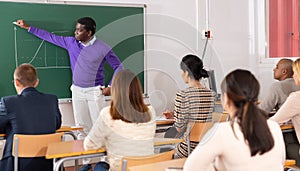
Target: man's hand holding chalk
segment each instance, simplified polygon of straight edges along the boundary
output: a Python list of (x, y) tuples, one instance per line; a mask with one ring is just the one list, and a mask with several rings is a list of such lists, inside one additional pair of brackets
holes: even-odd
[(31, 27), (30, 26), (26, 24), (24, 20), (19, 20), (15, 21), (12, 23), (18, 26), (27, 30)]

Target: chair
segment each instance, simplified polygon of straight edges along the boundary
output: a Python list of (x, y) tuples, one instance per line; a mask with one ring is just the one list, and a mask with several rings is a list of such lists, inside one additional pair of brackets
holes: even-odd
[(14, 137), (12, 153), (14, 157), (14, 171), (18, 171), (18, 157), (25, 157), (23, 158), (32, 157), (41, 157), (45, 156), (47, 151), (47, 147), (49, 143), (58, 142), (60, 142), (64, 133), (55, 133), (51, 134), (33, 135), (15, 134)]
[(187, 127), (188, 135), (187, 135), (188, 155), (189, 156), (191, 152), (190, 142), (193, 141), (199, 142), (209, 129), (213, 127), (214, 123), (215, 122), (205, 122), (201, 123), (195, 122), (190, 122)]
[(284, 170), (291, 171), (300, 171), (300, 168), (296, 166), (296, 161), (293, 159), (286, 159), (284, 165)]
[(222, 122), (229, 121), (229, 114), (228, 113), (214, 112), (212, 114), (212, 120), (215, 122)]
[(174, 151), (175, 150), (171, 150), (171, 151), (161, 153), (147, 156), (141, 156), (133, 157), (135, 156), (129, 157), (123, 157), (122, 162), (122, 164), (121, 171), (128, 171), (128, 168), (134, 166), (142, 165), (147, 164), (164, 161), (168, 160), (172, 160), (173, 159)]

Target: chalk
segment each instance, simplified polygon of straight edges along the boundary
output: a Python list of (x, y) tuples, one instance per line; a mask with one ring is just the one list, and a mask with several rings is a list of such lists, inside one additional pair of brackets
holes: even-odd
[(13, 22), (13, 24), (17, 25), (17, 22)]

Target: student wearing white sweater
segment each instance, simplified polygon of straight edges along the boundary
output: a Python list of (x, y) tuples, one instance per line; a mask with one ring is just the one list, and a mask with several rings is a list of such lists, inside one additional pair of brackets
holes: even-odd
[(281, 130), (279, 126), (276, 122), (266, 119), (266, 114), (263, 110), (259, 109), (255, 103), (257, 100), (259, 92), (259, 84), (257, 80), (249, 71), (243, 70), (235, 70), (227, 75), (223, 81), (221, 86), (222, 92), (222, 103), (225, 110), (229, 112), (231, 118), (231, 122), (225, 122), (217, 124), (208, 132), (196, 148), (188, 158), (184, 166), (184, 171), (207, 171), (216, 169), (219, 171), (256, 171), (260, 170), (277, 171), (282, 171), (283, 169), (285, 158), (285, 148)]
[[(121, 160), (123, 156), (145, 156), (154, 154), (154, 150), (153, 141), (156, 128), (155, 113), (152, 107), (148, 107), (144, 102), (142, 94), (142, 90), (140, 82), (136, 75), (129, 70), (126, 69), (121, 71), (114, 77), (112, 85), (112, 94), (111, 105), (101, 110), (97, 120), (84, 141), (84, 148), (87, 150), (105, 147), (107, 152), (108, 159), (110, 167), (110, 171), (121, 171)], [(94, 171), (108, 171), (109, 167), (106, 163), (100, 162), (95, 166)]]

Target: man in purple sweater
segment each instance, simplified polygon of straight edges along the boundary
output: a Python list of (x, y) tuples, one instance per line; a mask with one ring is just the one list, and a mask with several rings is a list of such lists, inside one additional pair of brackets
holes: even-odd
[[(123, 69), (123, 66), (121, 62), (112, 50), (110, 46), (95, 37), (96, 25), (95, 21), (89, 17), (85, 17), (77, 20), (76, 28), (74, 37), (62, 36), (58, 36), (49, 32), (26, 24), (24, 20), (17, 20), (16, 25), (27, 30), (30, 33), (44, 40), (66, 49), (69, 53), (70, 61), (73, 76), (73, 83), (71, 87), (72, 93), (72, 102), (76, 126), (84, 127), (84, 130), (79, 133), (78, 139), (83, 139), (87, 135), (100, 112), (100, 111), (104, 106), (104, 95), (110, 95), (110, 82), (108, 87), (105, 89), (104, 80), (104, 63), (107, 61), (114, 70), (114, 75), (119, 71)], [(89, 164), (87, 171), (90, 167), (90, 166)]]

